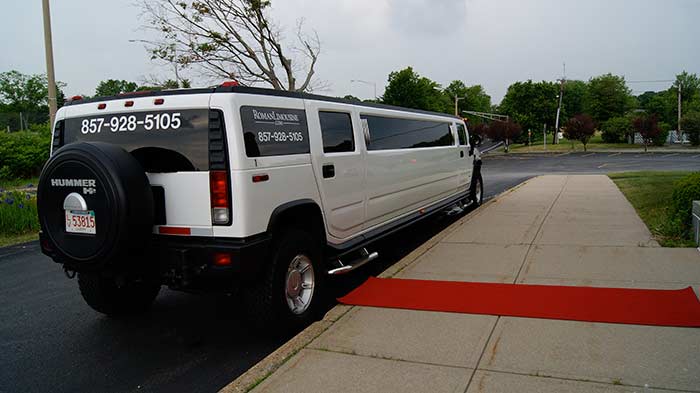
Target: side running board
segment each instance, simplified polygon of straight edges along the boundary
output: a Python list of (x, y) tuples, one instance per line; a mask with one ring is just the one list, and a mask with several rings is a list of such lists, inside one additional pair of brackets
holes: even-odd
[(351, 263), (347, 264), (343, 264), (339, 258), (338, 261), (339, 267), (328, 271), (328, 275), (339, 275), (347, 273), (354, 270), (375, 259), (378, 257), (378, 253), (376, 252), (369, 253), (366, 248), (361, 248), (361, 257)]

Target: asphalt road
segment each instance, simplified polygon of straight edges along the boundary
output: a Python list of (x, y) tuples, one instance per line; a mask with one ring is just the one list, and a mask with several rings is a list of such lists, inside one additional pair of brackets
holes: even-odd
[[(148, 391), (159, 392), (214, 392), (225, 385), (275, 349), (295, 333), (273, 338), (258, 335), (249, 329), (239, 315), (240, 308), (236, 298), (190, 295), (163, 289), (150, 314), (126, 319), (111, 319), (94, 312), (81, 300), (75, 280), (67, 280), (59, 266), (41, 254), (36, 243), (0, 249), (0, 392)], [(483, 170), (486, 196), (491, 197), (533, 176), (549, 173), (599, 173), (636, 170), (700, 170), (700, 154), (612, 154), (590, 154), (485, 156)], [(341, 279), (334, 279), (337, 295), (342, 295), (371, 275), (377, 274), (454, 221), (453, 216), (433, 219), (395, 235), (378, 246), (379, 260)]]

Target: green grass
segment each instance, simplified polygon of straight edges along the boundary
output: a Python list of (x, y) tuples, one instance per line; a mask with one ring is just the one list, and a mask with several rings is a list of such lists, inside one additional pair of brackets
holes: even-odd
[(612, 173), (608, 175), (615, 183), (634, 207), (639, 215), (661, 246), (666, 247), (694, 247), (693, 239), (671, 220), (669, 207), (671, 202), (671, 195), (676, 181), (691, 173), (683, 171), (657, 172), (646, 171), (638, 172)]
[(35, 194), (19, 191), (5, 191), (0, 193), (0, 245), (8, 245), (30, 240), (35, 237), (39, 230), (39, 226)]
[[(600, 133), (596, 133), (590, 140), (587, 145), (587, 149), (626, 149), (643, 148), (643, 146), (639, 145), (623, 143), (604, 143)], [(584, 151), (583, 144), (578, 141), (571, 141), (564, 138), (560, 139), (559, 144), (555, 145), (551, 145), (551, 134), (547, 141), (546, 151), (563, 152), (580, 152)], [(530, 146), (527, 146), (523, 144), (512, 144), (510, 148), (512, 152), (526, 152), (530, 151), (535, 152), (541, 152), (545, 151), (542, 141), (540, 140)]]
[(30, 184), (36, 187), (38, 183), (38, 176), (33, 178), (23, 179), (13, 179), (9, 180), (5, 179), (0, 179), (0, 192), (3, 190), (22, 188), (26, 187)]

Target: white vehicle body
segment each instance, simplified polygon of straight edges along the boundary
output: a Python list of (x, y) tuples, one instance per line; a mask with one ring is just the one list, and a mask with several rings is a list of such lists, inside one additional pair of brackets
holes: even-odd
[[(101, 142), (119, 146), (136, 158), (145, 172), (154, 196), (153, 236), (159, 253), (175, 252), (187, 259), (196, 254), (198, 271), (206, 270), (199, 258), (210, 249), (232, 254), (231, 268), (238, 273), (250, 270), (236, 265), (255, 265), (252, 270), (263, 270), (280, 228), (299, 227), (323, 247), (323, 269), (330, 273), (349, 271), (377, 256), (366, 249), (373, 241), (435, 212), (481, 199), (480, 158), (469, 140), (466, 126), (461, 118), (444, 114), (342, 100), (326, 97), (235, 86), (216, 88), (137, 94), (72, 102), (58, 111), (54, 128), (52, 155), (75, 142)], [(173, 287), (187, 287), (183, 275), (171, 273), (162, 281)], [(72, 268), (77, 265), (47, 248), (44, 252)], [(477, 190), (472, 186), (477, 177), (479, 181)], [(228, 267), (217, 262), (217, 268)]]

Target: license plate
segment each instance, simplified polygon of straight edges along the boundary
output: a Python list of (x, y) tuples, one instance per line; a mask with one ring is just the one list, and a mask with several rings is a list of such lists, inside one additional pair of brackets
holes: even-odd
[(78, 211), (73, 210), (65, 212), (66, 222), (66, 232), (71, 233), (96, 234), (96, 224), (94, 211)]

